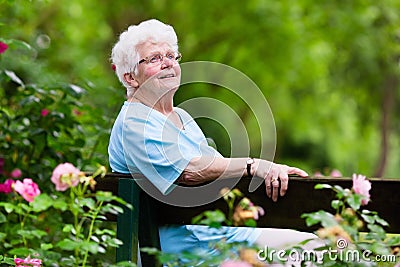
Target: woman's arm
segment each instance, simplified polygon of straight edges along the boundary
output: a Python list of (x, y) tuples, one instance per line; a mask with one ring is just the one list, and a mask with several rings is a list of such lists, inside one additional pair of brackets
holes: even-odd
[[(242, 177), (247, 174), (247, 162), (248, 158), (230, 158), (208, 157), (196, 157), (191, 160), (186, 168), (183, 172), (178, 181), (180, 183), (190, 185), (194, 185), (214, 180), (218, 178), (233, 178)], [(288, 174), (296, 174), (305, 177), (309, 175), (306, 172), (298, 168), (283, 165), (260, 159), (255, 159), (255, 161), (251, 167), (251, 175), (258, 177), (263, 178), (265, 182), (267, 196), (272, 198), (276, 202), (278, 198), (278, 192), (282, 196), (286, 193), (288, 186)]]

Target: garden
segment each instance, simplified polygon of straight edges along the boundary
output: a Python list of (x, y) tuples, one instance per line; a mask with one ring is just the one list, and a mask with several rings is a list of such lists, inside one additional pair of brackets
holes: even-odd
[[(120, 215), (123, 206), (135, 209), (113, 193), (96, 190), (96, 183), (109, 172), (107, 149), (109, 134), (115, 118), (125, 98), (125, 92), (115, 76), (109, 60), (111, 48), (119, 34), (129, 25), (150, 18), (157, 18), (175, 26), (184, 62), (208, 60), (228, 65), (242, 72), (254, 82), (268, 101), (275, 120), (277, 141), (273, 160), (301, 167), (316, 177), (353, 177), (353, 186), (348, 188), (320, 183), (314, 190), (331, 190), (336, 195), (328, 209), (302, 214), (307, 226), (318, 226), (317, 234), (327, 245), (318, 249), (318, 257), (305, 259), (317, 266), (366, 266), (395, 266), (399, 261), (400, 236), (385, 232), (388, 224), (378, 213), (363, 208), (370, 200), (371, 184), (366, 177), (383, 178), (400, 178), (400, 128), (396, 118), (400, 112), (399, 78), (400, 38), (400, 1), (396, 0), (317, 3), (303, 0), (297, 2), (256, 0), (242, 4), (229, 1), (126, 1), (48, 1), (0, 0), (0, 193), (0, 266), (136, 266), (128, 262), (115, 263), (115, 251), (122, 243), (116, 237), (116, 224), (106, 220), (106, 214)], [(260, 258), (255, 247), (221, 242), (215, 255), (168, 255), (154, 248), (144, 249), (169, 266), (268, 266), (272, 261), (276, 264), (285, 263), (277, 256)], [(176, 93), (175, 105), (180, 106), (190, 99), (211, 98), (229, 105), (251, 134), (250, 155), (256, 157), (263, 157), (263, 141), (257, 129), (257, 117), (243, 100), (232, 92), (214, 84), (188, 84)], [(258, 218), (269, 214), (236, 189), (220, 192), (228, 207), (228, 214), (214, 209), (192, 219), (194, 223), (218, 227), (222, 225), (239, 225), (256, 226)], [(224, 128), (211, 117), (195, 119), (223, 156), (231, 156), (234, 144), (229, 143), (231, 133)], [(350, 262), (321, 252), (338, 245), (339, 240), (347, 243), (345, 251), (369, 252), (362, 262)], [(378, 255), (387, 255), (391, 261), (373, 262), (367, 261)], [(303, 244), (286, 249), (287, 256), (294, 251), (301, 253)]]

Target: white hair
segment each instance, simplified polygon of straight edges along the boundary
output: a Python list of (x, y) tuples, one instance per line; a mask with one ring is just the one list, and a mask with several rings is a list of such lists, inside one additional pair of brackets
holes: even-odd
[(137, 75), (137, 69), (136, 67), (139, 60), (138, 46), (148, 41), (159, 43), (166, 43), (171, 46), (174, 52), (178, 52), (178, 45), (177, 36), (172, 26), (163, 23), (155, 19), (144, 21), (137, 25), (130, 25), (127, 30), (120, 34), (118, 42), (114, 46), (112, 50), (111, 57), (113, 68), (120, 81), (127, 89), (127, 98), (132, 97), (134, 90), (124, 79), (124, 74), (133, 72)]

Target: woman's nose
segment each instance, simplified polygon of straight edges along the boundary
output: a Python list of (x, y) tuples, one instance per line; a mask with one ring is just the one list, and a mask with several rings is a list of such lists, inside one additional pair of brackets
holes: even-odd
[(174, 63), (173, 60), (166, 57), (163, 57), (162, 63), (161, 66), (162, 69), (166, 68), (170, 68), (172, 67)]

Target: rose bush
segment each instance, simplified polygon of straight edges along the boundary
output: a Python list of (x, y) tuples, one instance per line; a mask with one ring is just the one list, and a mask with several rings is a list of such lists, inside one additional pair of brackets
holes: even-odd
[(59, 165), (55, 168), (51, 177), (51, 181), (55, 184), (57, 192), (58, 191), (64, 191), (71, 187), (73, 187), (77, 186), (80, 180), (79, 176), (81, 175), (80, 170), (76, 168), (76, 167), (69, 163), (65, 163)]
[[(104, 167), (96, 168), (96, 162), (107, 162), (106, 157), (95, 152), (99, 137), (109, 132), (94, 122), (100, 121), (98, 112), (89, 112), (94, 108), (80, 101), (89, 85), (80, 86), (68, 83), (40, 81), (32, 82), (23, 70), (23, 56), (36, 53), (35, 49), (25, 42), (0, 38), (0, 61), (5, 57), (14, 59), (0, 62), (0, 265), (35, 266), (41, 261), (44, 266), (59, 266), (112, 265), (115, 257), (107, 255), (121, 242), (115, 238), (115, 225), (106, 224), (104, 214), (121, 212), (121, 207), (115, 203), (123, 205), (126, 203), (108, 192), (93, 191), (96, 183), (95, 176), (100, 176), (106, 172)], [(95, 174), (87, 175), (78, 170), (83, 168)], [(12, 69), (8, 66), (17, 66), (21, 62), (20, 68)], [(67, 162), (74, 162), (79, 168)], [(99, 256), (107, 253), (105, 259)], [(84, 124), (90, 119), (91, 124)]]
[[(43, 77), (43, 81), (33, 82), (24, 70), (23, 58), (24, 54), (36, 54), (35, 49), (27, 43), (17, 40), (0, 38), (0, 183), (9, 178), (20, 178), (22, 173), (27, 177), (35, 177), (35, 181), (40, 187), (43, 192), (50, 192), (54, 189), (49, 178), (54, 168), (61, 162), (73, 162), (86, 171), (95, 171), (97, 162), (107, 163), (106, 155), (95, 152), (101, 139), (109, 130), (101, 126), (98, 122), (106, 121), (99, 112), (90, 112), (95, 108), (82, 102), (82, 98), (91, 87), (90, 83), (81, 85), (59, 82), (49, 82)], [(13, 64), (8, 60), (2, 60), (5, 56), (12, 59)], [(21, 62), (18, 71), (10, 68), (17, 66)]]
[[(126, 202), (108, 192), (89, 190), (94, 189), (96, 182), (95, 177), (105, 176), (106, 170), (102, 165), (91, 175), (86, 175), (70, 163), (63, 163), (56, 167), (52, 176), (52, 181), (59, 192), (50, 194), (41, 193), (38, 185), (28, 178), (16, 181), (8, 179), (0, 188), (10, 198), (6, 201), (0, 202), (0, 250), (2, 254), (0, 262), (18, 266), (40, 266), (40, 261), (47, 266), (56, 264), (58, 266), (93, 266), (96, 262), (96, 255), (106, 253), (107, 249), (118, 247), (121, 243), (115, 236), (115, 231), (105, 227), (105, 217), (107, 213), (117, 214), (122, 212), (122, 208), (112, 202), (130, 206)], [(57, 222), (55, 227), (50, 230), (47, 220), (51, 222)]]
[(21, 195), (25, 200), (29, 202), (33, 202), (34, 198), (40, 194), (40, 189), (39, 189), (37, 184), (32, 181), (32, 179), (26, 178), (22, 182), (18, 180), (12, 185), (13, 189)]
[[(325, 242), (325, 246), (316, 249), (316, 250), (330, 252), (322, 254), (320, 258), (309, 259), (303, 261), (312, 261), (315, 266), (394, 266), (398, 259), (398, 246), (400, 246), (400, 235), (386, 235), (385, 227), (389, 225), (384, 219), (380, 218), (377, 212), (368, 210), (363, 208), (370, 200), (371, 182), (367, 180), (365, 176), (361, 175), (353, 174), (353, 184), (351, 189), (341, 187), (337, 185), (319, 184), (314, 188), (319, 189), (329, 189), (334, 191), (336, 195), (336, 199), (332, 200), (331, 207), (335, 210), (334, 214), (323, 210), (301, 215), (305, 218), (307, 226), (319, 225), (322, 227), (315, 232)], [(389, 259), (386, 263), (373, 260), (378, 257), (383, 255)], [(355, 258), (348, 257), (350, 255)]]
[[(204, 254), (182, 253), (178, 255), (163, 253), (153, 248), (145, 248), (144, 251), (157, 256), (159, 260), (168, 266), (215, 266), (225, 267), (230, 266), (234, 267), (249, 266), (257, 267), (278, 266), (288, 266), (289, 263), (283, 260), (298, 255), (299, 257), (292, 262), (298, 266), (380, 266), (399, 266), (400, 240), (400, 235), (387, 235), (384, 228), (389, 224), (375, 212), (363, 208), (370, 200), (371, 183), (365, 176), (354, 174), (352, 189), (344, 188), (337, 185), (319, 184), (314, 188), (318, 190), (325, 189), (333, 190), (336, 194), (336, 198), (332, 200), (331, 205), (335, 212), (333, 214), (324, 210), (303, 214), (308, 226), (320, 225), (319, 229), (315, 232), (320, 239), (319, 245), (313, 245), (313, 253), (305, 250), (310, 239), (283, 250), (274, 248), (269, 249), (286, 253), (280, 257), (264, 258), (259, 258), (257, 252), (264, 248), (251, 247), (246, 243), (227, 243), (223, 240), (215, 244), (211, 244), (215, 250), (213, 255)], [(247, 225), (254, 226), (258, 216), (262, 216), (265, 212), (257, 207), (238, 190), (223, 189), (221, 193), (228, 205), (228, 216), (219, 210), (205, 212), (193, 218), (193, 223), (209, 225), (211, 227), (220, 227), (224, 224), (231, 225)], [(385, 255), (387, 262), (373, 261), (376, 255)], [(352, 259), (342, 255), (359, 255), (359, 258)]]
[(39, 259), (32, 259), (29, 257), (28, 257), (24, 259), (19, 258), (15, 258), (14, 261), (17, 267), (19, 266), (23, 267), (27, 266), (40, 267), (42, 263), (43, 262)]

